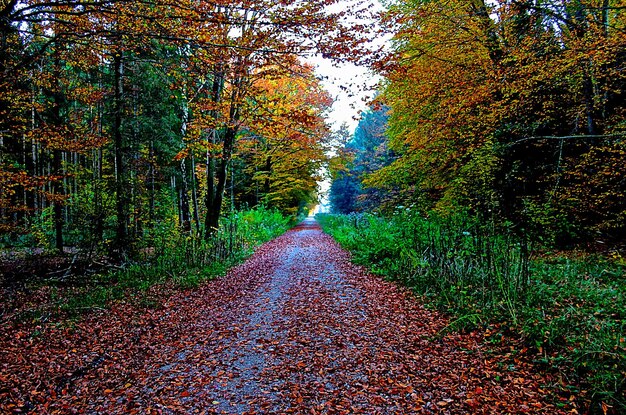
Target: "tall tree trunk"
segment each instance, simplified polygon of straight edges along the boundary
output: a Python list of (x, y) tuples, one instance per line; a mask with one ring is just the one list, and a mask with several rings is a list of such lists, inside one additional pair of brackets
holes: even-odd
[(128, 241), (128, 193), (126, 175), (126, 150), (122, 132), (122, 126), (124, 102), (123, 79), (123, 73), (124, 67), (122, 53), (119, 52), (114, 55), (113, 63), (114, 79), (114, 99), (113, 106), (114, 116), (113, 129), (116, 175), (116, 212), (117, 216), (116, 231), (116, 235), (114, 247), (121, 259), (126, 253)]
[(210, 180), (213, 193), (211, 199), (207, 198), (207, 218), (206, 222), (207, 236), (210, 236), (214, 231), (218, 229), (227, 177), (227, 168), (232, 155), (232, 152), (237, 131), (237, 127), (228, 127), (224, 133), (223, 148), (222, 156), (217, 166), (215, 166), (215, 161), (212, 157), (212, 163), (215, 176), (215, 182), (211, 176)]
[(192, 194), (193, 208), (194, 206), (193, 212), (193, 216), (196, 227), (196, 231), (198, 236), (199, 236), (201, 232), (201, 228), (199, 214), (199, 207), (197, 189), (196, 172), (196, 168), (195, 157), (192, 153), (191, 158), (191, 165), (192, 169), (191, 173), (192, 181)]
[(587, 122), (587, 131), (589, 135), (595, 135), (597, 134), (595, 118), (595, 93), (593, 83), (593, 62), (590, 60), (587, 64), (583, 76), (583, 97), (585, 106), (585, 110)]
[(101, 194), (102, 192), (101, 188), (102, 168), (102, 148), (94, 149), (93, 176), (92, 174), (94, 186), (93, 193), (94, 191), (94, 233), (92, 246), (102, 241), (104, 232), (103, 219), (104, 211), (103, 213), (102, 198)]
[[(181, 192), (180, 196), (181, 200), (181, 225), (184, 232), (189, 234), (191, 231), (191, 219), (189, 197), (188, 172), (187, 171), (187, 158), (185, 157), (180, 160), (181, 184)], [(186, 100), (185, 98), (182, 110), (181, 139), (183, 143), (183, 146), (185, 146), (184, 140), (187, 133), (187, 127), (189, 116), (189, 111)]]
[[(585, 113), (588, 135), (597, 135), (596, 120), (596, 113), (595, 108), (596, 94), (594, 90), (594, 63), (592, 58), (588, 58), (583, 64), (582, 71), (582, 91), (583, 103), (585, 107)], [(581, 3), (576, 3), (576, 6), (573, 10), (572, 21), (574, 25), (574, 32), (579, 39), (583, 41), (589, 30), (587, 18), (588, 18), (586, 10)]]
[(181, 178), (180, 199), (181, 205), (181, 225), (184, 232), (189, 233), (191, 232), (191, 217), (190, 212), (189, 193), (188, 176), (186, 162), (186, 158), (182, 158), (180, 162)]
[[(52, 150), (53, 155), (52, 166), (52, 170), (57, 177), (53, 185), (53, 192), (55, 196), (53, 203), (53, 217), (55, 236), (55, 248), (61, 253), (63, 253), (63, 227), (64, 223), (63, 210), (64, 184), (65, 177), (62, 164), (63, 158), (63, 154), (61, 150), (57, 148)], [(61, 107), (65, 104), (65, 98), (63, 94), (60, 82), (61, 72), (61, 64), (55, 48), (54, 66), (55, 78), (53, 96), (52, 124), (60, 128), (63, 123), (61, 111)], [(63, 176), (63, 180), (58, 178)]]
[[(102, 185), (103, 153), (102, 148), (98, 147), (94, 152), (94, 167), (93, 171), (94, 199), (94, 233), (93, 237), (92, 248), (95, 248), (96, 245), (103, 241), (104, 231), (104, 210), (102, 198)], [(102, 102), (98, 102), (96, 107), (98, 124), (97, 127), (98, 136), (103, 137), (103, 130), (104, 106)], [(102, 72), (100, 71), (98, 78), (98, 88), (101, 92), (103, 88)], [(103, 58), (101, 58), (101, 65), (104, 66)]]
[(155, 168), (155, 160), (154, 141), (150, 139), (149, 156), (149, 161), (150, 165), (149, 170), (149, 184), (150, 188), (149, 197), (149, 227), (153, 227), (155, 219), (155, 200), (156, 194), (155, 177), (156, 173)]
[[(213, 235), (218, 228), (219, 222), (219, 209), (216, 208), (216, 188), (215, 184), (216, 166), (216, 158), (207, 150), (207, 168), (206, 175), (207, 185), (205, 201), (206, 210), (205, 223), (205, 238), (208, 239)], [(217, 135), (217, 131), (213, 131), (214, 136)], [(215, 139), (212, 140), (214, 143)], [(216, 215), (217, 210), (217, 217)]]
[(265, 172), (266, 170), (266, 177), (264, 183), (264, 192), (266, 196), (270, 193), (270, 178), (272, 167), (272, 160), (271, 155), (268, 155), (266, 159)]
[(485, 46), (488, 50), (491, 61), (495, 64), (500, 64), (504, 54), (501, 43), (498, 38), (497, 30), (494, 22), (489, 13), (489, 9), (485, 1), (486, 0), (472, 0), (470, 4), (471, 10), (479, 19), (479, 23), (485, 39)]
[[(207, 168), (206, 175), (207, 185), (205, 201), (206, 210), (205, 223), (205, 238), (208, 239), (217, 231), (219, 224), (219, 216), (221, 208), (221, 196), (218, 196), (217, 187), (215, 182), (217, 174), (217, 165), (215, 156), (211, 150), (207, 150)], [(215, 66), (213, 77), (211, 97), (215, 105), (221, 101), (224, 81), (224, 72), (220, 64)], [(213, 147), (218, 141), (219, 135), (218, 129), (214, 128), (211, 134), (210, 140)], [(219, 111), (215, 110), (211, 114), (212, 118), (217, 121), (219, 117)]]
[[(63, 210), (63, 203), (61, 199), (64, 195), (64, 185), (63, 181), (57, 178), (57, 179), (54, 183), (54, 189), (55, 199), (53, 203), (53, 209), (55, 236), (55, 248), (61, 253), (63, 253), (63, 227), (64, 223)], [(53, 150), (53, 169), (58, 174), (62, 174), (62, 152), (59, 150)]]

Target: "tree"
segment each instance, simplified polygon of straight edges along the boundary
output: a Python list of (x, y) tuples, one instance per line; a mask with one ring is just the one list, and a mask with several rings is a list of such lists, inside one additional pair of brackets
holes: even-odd
[(278, 78), (259, 81), (258, 86), (260, 93), (254, 97), (255, 106), (247, 124), (249, 129), (246, 148), (249, 153), (248, 171), (252, 178), (253, 191), (256, 195), (257, 201), (269, 206), (275, 207), (288, 214), (295, 215), (315, 200), (320, 170), (325, 159), (323, 144), (331, 133), (324, 120), (324, 112), (330, 107), (331, 99), (327, 92), (323, 90), (311, 67), (307, 65), (295, 64), (290, 69), (289, 73)]
[[(481, 215), (492, 215), (512, 221), (520, 232), (548, 232), (565, 242), (573, 236), (568, 223), (595, 215), (572, 208), (572, 191), (581, 185), (581, 160), (587, 165), (606, 148), (615, 158), (615, 141), (620, 139), (623, 129), (619, 118), (623, 113), (622, 94), (625, 78), (613, 70), (623, 63), (623, 16), (621, 4), (587, 1), (550, 2), (507, 1), (492, 5), (482, 1), (434, 3), (397, 1), (390, 8), (389, 21), (395, 33), (393, 53), (377, 67), (387, 79), (382, 98), (391, 108), (389, 135), (391, 147), (400, 157), (389, 166), (379, 170), (368, 179), (369, 184), (391, 192), (396, 201), (416, 203), (422, 210), (435, 209), (448, 212), (460, 207)], [(607, 205), (613, 215), (622, 216), (623, 206)], [(625, 172), (617, 168), (610, 181), (617, 184)], [(609, 199), (594, 196), (597, 204)], [(597, 176), (590, 183), (605, 181)], [(579, 236), (588, 232), (579, 228)]]
[(361, 118), (350, 141), (345, 146), (342, 151), (350, 155), (340, 168), (335, 170), (330, 192), (330, 199), (333, 210), (342, 213), (349, 213), (355, 211), (379, 209), (384, 203), (385, 195), (375, 189), (368, 188), (362, 184), (370, 174), (390, 164), (394, 157), (392, 152), (388, 149), (386, 133), (388, 116), (386, 107), (377, 108), (373, 107), (361, 114)]
[[(276, 3), (268, 0), (200, 2), (72, 1), (45, 2), (28, 0), (4, 2), (0, 8), (0, 74), (0, 162), (0, 227), (8, 234), (45, 226), (45, 237), (60, 249), (65, 244), (87, 243), (93, 249), (99, 244), (123, 261), (163, 218), (160, 207), (167, 205), (178, 212), (177, 225), (189, 234), (193, 220), (196, 232), (210, 236), (218, 226), (228, 180), (250, 168), (242, 164), (236, 173), (232, 157), (242, 151), (250, 132), (270, 131), (259, 122), (259, 114), (269, 114), (270, 95), (291, 82), (293, 88), (315, 87), (302, 96), (320, 95), (317, 103), (298, 101), (299, 96), (285, 96), (280, 105), (303, 113), (286, 123), (282, 112), (274, 118), (289, 131), (264, 136), (269, 162), (262, 198), (289, 211), (314, 193), (314, 170), (322, 157), (316, 141), (327, 131), (320, 120), (324, 100), (309, 70), (298, 64), (301, 56), (318, 53), (337, 60), (354, 58), (365, 38), (363, 27), (349, 23), (349, 11), (329, 12), (336, 0), (321, 2), (294, 0)], [(289, 151), (302, 151), (299, 161), (280, 156)], [(250, 153), (235, 162), (259, 163)], [(296, 178), (299, 186), (287, 185), (288, 179)], [(52, 209), (54, 233), (47, 219)], [(281, 178), (278, 173), (287, 169), (292, 172)], [(304, 137), (315, 137), (309, 144)]]
[(200, 46), (211, 49), (213, 53), (203, 55), (204, 67), (211, 71), (203, 77), (210, 79), (209, 93), (196, 103), (196, 108), (206, 111), (194, 111), (194, 136), (205, 139), (207, 151), (207, 165), (205, 234), (208, 238), (218, 226), (226, 184), (228, 166), (234, 153), (237, 140), (242, 127), (246, 124), (247, 107), (254, 104), (252, 98), (259, 80), (276, 78), (288, 74), (297, 56), (313, 53), (323, 53), (327, 56), (340, 59), (346, 56), (347, 48), (350, 44), (356, 46), (363, 41), (363, 34), (358, 32), (350, 33), (341, 19), (347, 12), (331, 13), (326, 10), (337, 1), (319, 2), (293, 0), (279, 3), (271, 1), (249, 1), (216, 3), (210, 9), (202, 10), (214, 17), (210, 25), (202, 24), (194, 30), (199, 34)]

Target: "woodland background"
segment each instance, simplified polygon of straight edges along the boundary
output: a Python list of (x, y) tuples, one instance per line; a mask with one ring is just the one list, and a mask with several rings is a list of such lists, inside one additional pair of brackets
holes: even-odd
[[(241, 257), (256, 244), (278, 234), (317, 203), (317, 187), (326, 167), (333, 180), (329, 198), (335, 214), (318, 219), (360, 261), (376, 272), (409, 285), (417, 293), (456, 317), (450, 329), (481, 328), (495, 341), (511, 336), (546, 369), (562, 373), (562, 388), (577, 395), (599, 414), (625, 409), (626, 347), (623, 240), (626, 235), (625, 91), (626, 75), (626, 2), (621, 0), (387, 0), (377, 15), (369, 2), (311, 1), (78, 1), (8, 0), (0, 6), (0, 228), (5, 318), (47, 319), (52, 309), (62, 312), (104, 305), (134, 289), (144, 289), (169, 277), (184, 286), (195, 285)], [(324, 120), (332, 100), (306, 59), (312, 55), (367, 65), (382, 78), (378, 93), (353, 134), (344, 128), (334, 133)], [(23, 293), (43, 285), (54, 287), (44, 310), (23, 312)], [(390, 46), (376, 50), (368, 39), (391, 34)], [(66, 285), (79, 290), (64, 298)], [(358, 23), (375, 18), (378, 24)]]
[(163, 225), (207, 237), (217, 229), (221, 212), (264, 204), (294, 217), (316, 201), (316, 186), (330, 132), (322, 115), (332, 102), (311, 69), (300, 57), (320, 52), (340, 60), (337, 38), (346, 49), (357, 38), (344, 36), (343, 13), (325, 13), (331, 3), (293, 2), (176, 2), (142, 1), (80, 2), (8, 1), (0, 8), (0, 34), (3, 47), (0, 58), (1, 170), (0, 222), (5, 244), (48, 245), (62, 251), (63, 245), (105, 249), (121, 258), (133, 253)]

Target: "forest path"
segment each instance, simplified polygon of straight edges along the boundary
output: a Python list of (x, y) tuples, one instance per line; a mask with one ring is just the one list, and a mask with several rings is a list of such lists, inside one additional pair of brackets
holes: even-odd
[(389, 414), (448, 413), (453, 414), (562, 413), (545, 400), (543, 386), (547, 381), (512, 356), (506, 364), (483, 348), (483, 340), (477, 333), (436, 335), (449, 323), (442, 316), (421, 306), (407, 291), (370, 274), (350, 263), (348, 255), (310, 219), (281, 237), (264, 245), (247, 261), (224, 276), (195, 290), (172, 295), (160, 308), (141, 312), (115, 309), (106, 318), (107, 324), (85, 321), (68, 336), (48, 345), (50, 354), (64, 356), (48, 362), (50, 385), (39, 383), (39, 392), (22, 398), (21, 408), (31, 413), (53, 413), (272, 414)]

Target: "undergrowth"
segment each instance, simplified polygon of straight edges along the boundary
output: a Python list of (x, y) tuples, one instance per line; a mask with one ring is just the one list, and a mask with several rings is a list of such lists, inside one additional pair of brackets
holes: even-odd
[(518, 333), (529, 348), (535, 351), (538, 362), (560, 372), (574, 383), (585, 385), (593, 402), (590, 412), (602, 413), (611, 407), (618, 413), (626, 413), (625, 392), (626, 366), (626, 328), (625, 263), (589, 255), (534, 255), (525, 242), (465, 217), (446, 218), (424, 217), (406, 212), (387, 219), (368, 214), (356, 215), (318, 215), (318, 220), (326, 232), (330, 234), (345, 248), (352, 252), (355, 262), (368, 266), (373, 272), (403, 283), (452, 316), (452, 322), (448, 330), (472, 328), (482, 326)]
[(110, 272), (93, 276), (87, 284), (64, 291), (62, 296), (59, 290), (53, 289), (53, 303), (49, 308), (60, 311), (69, 316), (79, 315), (85, 310), (107, 307), (111, 302), (122, 299), (134, 299), (147, 306), (157, 306), (159, 302), (148, 296), (148, 291), (156, 285), (169, 283), (176, 288), (193, 288), (208, 280), (224, 274), (230, 268), (249, 256), (257, 246), (282, 234), (290, 227), (290, 220), (279, 213), (261, 208), (252, 210), (236, 212), (223, 219), (221, 228), (208, 241), (200, 237), (182, 234), (175, 228), (163, 228), (153, 234), (142, 254), (122, 267)]

